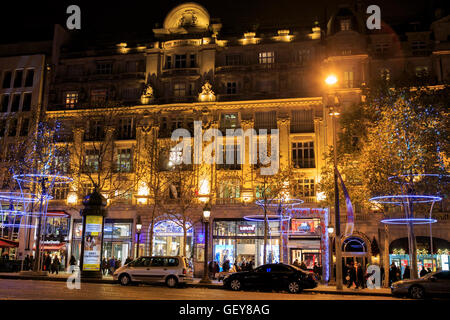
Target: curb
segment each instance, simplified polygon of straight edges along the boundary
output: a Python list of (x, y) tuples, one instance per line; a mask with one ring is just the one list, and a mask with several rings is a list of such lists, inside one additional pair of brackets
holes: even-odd
[[(377, 292), (339, 291), (324, 290), (318, 289), (307, 289), (303, 292), (312, 293), (326, 294), (347, 295), (370, 296), (381, 296), (392, 297), (392, 294), (388, 293)], [(11, 275), (0, 275), (0, 279), (25, 280), (55, 281), (66, 282), (68, 278), (56, 277), (29, 276)], [(192, 288), (224, 289), (222, 284), (206, 284), (192, 283), (188, 283), (184, 286)], [(81, 283), (94, 283), (109, 284), (113, 284), (118, 283), (111, 279), (81, 279)], [(164, 284), (155, 283), (151, 285), (159, 286), (163, 286)]]

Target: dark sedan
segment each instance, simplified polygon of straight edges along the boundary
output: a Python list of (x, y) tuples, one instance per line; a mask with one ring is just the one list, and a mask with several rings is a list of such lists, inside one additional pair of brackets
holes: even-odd
[(263, 265), (251, 271), (240, 272), (234, 273), (226, 277), (223, 281), (226, 288), (236, 291), (246, 288), (281, 290), (286, 290), (291, 293), (298, 293), (305, 289), (311, 289), (316, 287), (317, 283), (312, 273), (309, 273), (298, 268), (292, 265), (280, 264), (269, 264)]
[(409, 296), (416, 299), (422, 299), (427, 296), (438, 295), (450, 295), (450, 271), (441, 271), (439, 272), (430, 273), (418, 279), (414, 280), (405, 280), (394, 282), (391, 287), (392, 294), (396, 296)]

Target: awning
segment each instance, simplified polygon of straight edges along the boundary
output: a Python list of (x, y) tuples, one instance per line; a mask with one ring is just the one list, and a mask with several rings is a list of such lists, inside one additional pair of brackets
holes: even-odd
[[(66, 243), (64, 242), (65, 243), (53, 244), (45, 244), (41, 246), (41, 250), (46, 251), (57, 251), (64, 247)], [(33, 247), (33, 250), (37, 249), (35, 248), (37, 247)]]
[(70, 216), (66, 211), (62, 210), (48, 210), (46, 216), (49, 217), (61, 217), (70, 218)]
[(19, 246), (19, 242), (6, 239), (2, 238), (0, 238), (0, 248), (12, 248), (17, 247)]

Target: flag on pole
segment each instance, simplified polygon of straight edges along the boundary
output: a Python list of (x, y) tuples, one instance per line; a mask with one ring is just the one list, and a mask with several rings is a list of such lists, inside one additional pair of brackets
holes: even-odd
[(354, 225), (354, 213), (350, 197), (349, 196), (348, 191), (345, 186), (344, 182), (337, 168), (335, 166), (335, 170), (339, 180), (340, 180), (345, 199), (346, 203), (347, 215), (347, 221), (344, 236), (349, 236), (353, 233)]

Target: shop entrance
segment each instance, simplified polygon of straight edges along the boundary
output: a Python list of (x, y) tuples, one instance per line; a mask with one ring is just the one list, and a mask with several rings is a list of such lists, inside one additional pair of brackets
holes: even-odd
[(316, 249), (305, 249), (291, 248), (290, 251), (290, 256), (291, 258), (289, 263), (294, 264), (297, 259), (298, 264), (305, 263), (307, 269), (309, 270), (313, 270), (315, 264), (321, 265), (321, 254), (320, 250)]
[(368, 262), (367, 258), (368, 258), (367, 246), (364, 240), (358, 237), (349, 237), (343, 241), (342, 248), (342, 255), (345, 265), (349, 264), (354, 266), (354, 263), (359, 263), (364, 271)]

